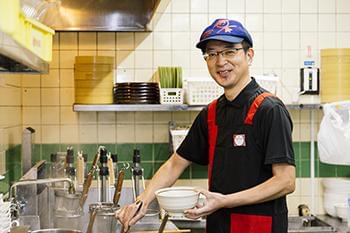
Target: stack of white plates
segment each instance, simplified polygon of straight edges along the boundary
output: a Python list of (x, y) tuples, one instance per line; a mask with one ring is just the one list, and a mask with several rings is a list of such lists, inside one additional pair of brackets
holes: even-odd
[(11, 225), (11, 214), (10, 209), (11, 203), (9, 202), (4, 202), (2, 199), (2, 197), (0, 197), (0, 233), (6, 233), (10, 231)]
[(340, 203), (347, 203), (348, 198), (350, 193), (350, 179), (338, 178), (326, 178), (328, 179), (323, 179), (324, 193), (324, 206), (326, 213), (334, 217), (338, 217), (336, 209), (336, 205)]

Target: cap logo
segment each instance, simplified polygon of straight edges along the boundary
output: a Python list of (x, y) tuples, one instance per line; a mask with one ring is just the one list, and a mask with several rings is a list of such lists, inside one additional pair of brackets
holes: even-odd
[(224, 30), (225, 33), (229, 33), (233, 30), (230, 28), (237, 27), (236, 25), (232, 25), (230, 26), (229, 20), (225, 19), (220, 19), (222, 20), (219, 20), (215, 23), (214, 28), (216, 28), (221, 29), (217, 32), (220, 32)]

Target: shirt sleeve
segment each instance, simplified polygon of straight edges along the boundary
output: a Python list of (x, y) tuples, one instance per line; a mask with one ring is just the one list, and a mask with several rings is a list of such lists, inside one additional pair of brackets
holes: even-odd
[(282, 103), (277, 103), (267, 110), (264, 118), (263, 116), (261, 135), (263, 139), (262, 141), (265, 154), (265, 164), (284, 163), (295, 165), (293, 146), (292, 139), (292, 122), (289, 113), (285, 107)]
[(187, 135), (183, 141), (180, 145), (176, 152), (182, 157), (188, 160), (201, 165), (208, 165), (208, 138), (207, 115), (207, 107), (198, 114), (191, 127)]

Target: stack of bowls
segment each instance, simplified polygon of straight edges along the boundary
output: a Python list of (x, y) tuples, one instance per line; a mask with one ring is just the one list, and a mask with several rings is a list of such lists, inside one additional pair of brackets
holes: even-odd
[(114, 57), (106, 56), (76, 56), (75, 61), (74, 69), (75, 91), (75, 104), (109, 104), (113, 103), (113, 96), (114, 68)]
[(0, 200), (0, 233), (6, 233), (10, 231), (11, 225), (11, 210), (10, 212), (11, 203), (9, 202), (4, 202), (1, 197)]
[(340, 204), (346, 204), (350, 193), (350, 179), (340, 178), (327, 178), (322, 181), (324, 189), (324, 194), (323, 192), (324, 197), (323, 202), (324, 200), (324, 206), (326, 213), (334, 217), (338, 217), (336, 206)]

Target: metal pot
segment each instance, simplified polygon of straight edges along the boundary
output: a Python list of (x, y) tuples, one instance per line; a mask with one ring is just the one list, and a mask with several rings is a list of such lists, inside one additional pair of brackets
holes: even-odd
[(116, 232), (120, 231), (120, 225), (114, 216), (115, 212), (118, 208), (119, 207), (115, 207), (113, 203), (108, 203), (102, 202), (104, 203), (94, 203), (89, 205), (90, 219), (89, 226), (87, 232), (101, 233), (105, 233)]
[(67, 212), (74, 214), (80, 214), (82, 211), (82, 209), (79, 202), (82, 194), (81, 193), (69, 194), (67, 190), (65, 189), (56, 189), (55, 192), (55, 210)]
[(83, 213), (82, 212), (73, 214), (69, 212), (61, 211), (55, 211), (54, 218), (54, 227), (59, 228), (68, 228), (76, 230), (82, 230), (82, 217)]

